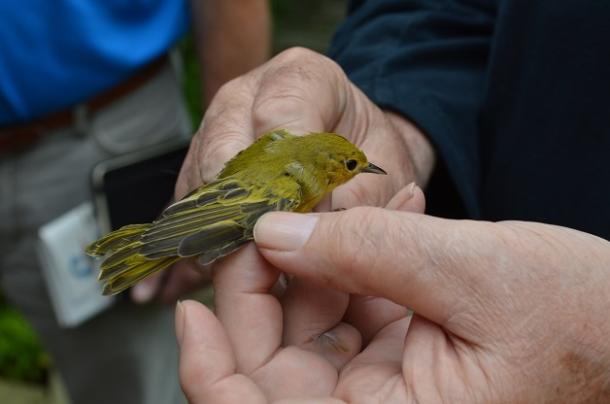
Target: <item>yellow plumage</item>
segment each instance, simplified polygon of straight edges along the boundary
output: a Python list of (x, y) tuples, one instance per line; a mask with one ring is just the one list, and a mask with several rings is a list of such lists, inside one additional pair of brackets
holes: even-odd
[(304, 136), (295, 136), (283, 130), (277, 130), (266, 134), (227, 163), (214, 182), (200, 187), (167, 208), (156, 221), (146, 224), (128, 225), (110, 233), (87, 247), (87, 253), (93, 256), (105, 256), (98, 279), (104, 283), (104, 294), (116, 294), (131, 286), (143, 278), (167, 267), (181, 258), (196, 256), (202, 264), (207, 264), (230, 253), (251, 239), (254, 225), (260, 216), (271, 211), (287, 211), (308, 212), (329, 192), (337, 186), (346, 182), (358, 173), (365, 172), (386, 174), (380, 168), (368, 162), (364, 153), (344, 138), (333, 133), (314, 133)]

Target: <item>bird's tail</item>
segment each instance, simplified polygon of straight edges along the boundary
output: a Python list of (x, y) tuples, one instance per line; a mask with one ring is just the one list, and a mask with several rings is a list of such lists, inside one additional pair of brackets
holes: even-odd
[(139, 252), (142, 245), (140, 238), (145, 231), (149, 228), (151, 224), (137, 224), (125, 226), (104, 236), (86, 248), (86, 253), (95, 257), (107, 256), (101, 265), (98, 280), (104, 284), (103, 294), (108, 295), (116, 294), (132, 286), (142, 279), (173, 264), (180, 257), (165, 257), (154, 259), (147, 258)]

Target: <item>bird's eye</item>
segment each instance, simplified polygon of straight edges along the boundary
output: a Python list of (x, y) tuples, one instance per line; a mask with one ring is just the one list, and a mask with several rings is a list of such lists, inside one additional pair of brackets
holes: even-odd
[(350, 171), (352, 171), (357, 167), (358, 163), (357, 161), (353, 159), (348, 159), (345, 164), (347, 169)]

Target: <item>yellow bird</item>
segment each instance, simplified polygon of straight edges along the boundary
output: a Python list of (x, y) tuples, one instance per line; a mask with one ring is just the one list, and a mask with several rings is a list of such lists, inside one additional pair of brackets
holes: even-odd
[(263, 135), (260, 139), (231, 159), (213, 182), (198, 188), (165, 209), (159, 219), (151, 223), (125, 226), (104, 236), (86, 248), (86, 252), (93, 256), (105, 256), (98, 279), (104, 284), (103, 294), (116, 294), (126, 289), (145, 277), (165, 268), (184, 257), (198, 257), (200, 263), (207, 264), (232, 252), (253, 238), (253, 227), (258, 218), (270, 211), (309, 212), (327, 193), (360, 173), (387, 174), (382, 169), (367, 161), (365, 154), (342, 136), (331, 133), (313, 133), (303, 136), (295, 136), (284, 130), (276, 130)]

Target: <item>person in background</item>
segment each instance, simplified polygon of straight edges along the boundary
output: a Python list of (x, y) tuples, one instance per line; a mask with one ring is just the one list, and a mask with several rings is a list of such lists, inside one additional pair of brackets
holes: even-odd
[[(189, 27), (188, 3), (170, 0), (132, 1), (109, 0), (88, 2), (31, 0), (0, 3), (0, 262), (2, 289), (8, 300), (24, 314), (41, 336), (65, 382), (72, 403), (171, 403), (183, 401), (177, 378), (177, 353), (172, 329), (173, 309), (158, 305), (136, 306), (122, 298), (110, 309), (74, 329), (62, 329), (57, 325), (35, 252), (36, 234), (39, 227), (89, 199), (89, 173), (92, 166), (102, 159), (163, 142), (174, 137), (188, 138), (192, 133), (172, 48)], [(269, 52), (270, 18), (267, 2), (254, 0), (238, 1), (204, 0), (192, 2), (192, 16), (201, 64), (204, 99), (209, 101), (224, 82), (253, 68), (266, 60)], [(152, 300), (153, 293), (142, 291), (134, 297), (140, 301)]]
[[(177, 184), (177, 197), (199, 182), (211, 179), (226, 160), (269, 128), (284, 127), (293, 132), (337, 131), (358, 144), (370, 159), (390, 173), (386, 178), (362, 175), (334, 191), (324, 210), (353, 208), (331, 213), (301, 214), (274, 211), (260, 218), (254, 230), (255, 242), (218, 263), (214, 271), (215, 313), (194, 301), (177, 304), (176, 332), (181, 348), (180, 376), (184, 390), (191, 403), (232, 403), (248, 397), (250, 403), (337, 403), (341, 402), (468, 403), (610, 403), (610, 253), (609, 128), (610, 4), (597, 1), (565, 2), (483, 1), (363, 0), (350, 2), (350, 15), (335, 37), (329, 55), (338, 62), (302, 48), (284, 52), (260, 68), (224, 86), (205, 115), (205, 125), (195, 136)], [(426, 188), (429, 215), (423, 215), (425, 197), (413, 181)], [(283, 272), (289, 281), (283, 292), (275, 285)]]

